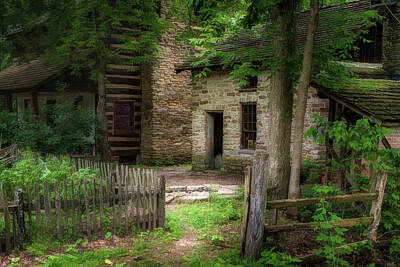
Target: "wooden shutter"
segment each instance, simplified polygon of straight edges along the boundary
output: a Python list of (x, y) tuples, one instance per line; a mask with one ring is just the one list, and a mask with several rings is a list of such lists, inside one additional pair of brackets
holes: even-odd
[(114, 108), (113, 106), (114, 112), (113, 131), (113, 135), (132, 135), (134, 131), (134, 102), (132, 101), (114, 101)]

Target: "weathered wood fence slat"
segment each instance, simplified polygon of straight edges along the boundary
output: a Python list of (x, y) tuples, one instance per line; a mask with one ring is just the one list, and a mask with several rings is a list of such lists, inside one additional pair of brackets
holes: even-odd
[[(4, 250), (8, 252), (15, 246), (22, 246), (24, 242), (34, 235), (43, 234), (49, 234), (60, 239), (71, 233), (80, 233), (86, 235), (90, 238), (94, 236), (103, 236), (108, 232), (129, 234), (132, 225), (139, 229), (146, 230), (152, 230), (158, 227), (165, 227), (165, 178), (157, 176), (153, 170), (133, 169), (126, 165), (93, 162), (88, 160), (72, 158), (72, 165), (77, 172), (82, 168), (92, 168), (98, 170), (96, 178), (54, 181), (55, 182), (45, 181), (41, 183), (27, 184), (25, 188), (10, 189), (1, 183), (0, 190), (0, 220), (4, 221), (4, 230), (0, 232), (0, 252)], [(63, 161), (63, 156), (58, 158)]]

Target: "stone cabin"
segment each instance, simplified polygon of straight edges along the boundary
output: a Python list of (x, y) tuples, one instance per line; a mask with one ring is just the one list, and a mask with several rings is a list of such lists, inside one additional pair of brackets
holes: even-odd
[[(167, 31), (159, 38), (159, 45), (161, 52), (161, 56), (152, 62), (138, 66), (132, 66), (108, 64), (106, 77), (109, 82), (106, 97), (106, 113), (108, 120), (108, 139), (111, 149), (113, 160), (123, 163), (151, 163), (157, 160), (169, 157), (177, 163), (190, 162), (191, 158), (191, 73), (190, 69), (176, 74), (174, 66), (183, 62), (183, 56), (186, 50), (175, 41), (175, 34), (185, 26), (183, 22), (175, 21), (175, 29)], [(97, 103), (97, 85), (89, 79), (88, 75), (84, 74), (80, 77), (70, 76), (67, 66), (61, 66), (47, 65), (38, 58), (29, 63), (20, 65), (16, 64), (0, 72), (0, 105), (10, 111), (24, 112), (27, 108), (31, 109), (34, 113), (41, 114), (41, 106), (50, 103), (61, 103), (67, 100), (73, 101), (95, 112)], [(160, 8), (160, 16), (166, 16), (170, 0), (162, 0)], [(69, 90), (61, 93), (56, 90), (58, 82), (66, 82)], [(118, 34), (113, 37), (114, 45), (118, 45)], [(129, 57), (129, 54), (121, 53), (121, 57)]]
[[(181, 65), (177, 65), (177, 72), (189, 70), (193, 71), (192, 104), (192, 160), (193, 168), (198, 170), (210, 168), (230, 172), (242, 173), (244, 166), (250, 165), (255, 148), (265, 149), (267, 144), (268, 122), (272, 118), (268, 117), (267, 101), (268, 93), (266, 89), (269, 83), (267, 73), (251, 79), (248, 87), (240, 87), (237, 81), (228, 78), (230, 70), (223, 70), (217, 59), (207, 66), (213, 70), (204, 78), (196, 78), (195, 75), (199, 70), (193, 67), (192, 61), (188, 60)], [(377, 8), (387, 18), (382, 23), (370, 30), (368, 38), (373, 39), (372, 43), (359, 43), (359, 53), (354, 55), (354, 62), (348, 66), (360, 74), (360, 78), (375, 82), (378, 88), (376, 91), (367, 93), (358, 88), (340, 90), (339, 94), (315, 83), (310, 88), (304, 127), (310, 126), (312, 113), (317, 113), (328, 119), (333, 120), (343, 115), (353, 119), (367, 116), (380, 121), (386, 126), (393, 128), (394, 133), (386, 138), (393, 147), (400, 147), (400, 101), (400, 84), (398, 80), (400, 76), (400, 26), (382, 4), (372, 5), (370, 1), (356, 1), (348, 4), (345, 8), (358, 12), (362, 12)], [(325, 159), (326, 151), (325, 145), (319, 145), (310, 140), (304, 140), (303, 153), (304, 157), (319, 160)], [(260, 44), (265, 44), (266, 40), (242, 37), (234, 43), (238, 48), (245, 47), (255, 47)], [(329, 12), (341, 7), (331, 6), (322, 9), (320, 19), (326, 19)], [(307, 27), (299, 27), (299, 47), (304, 43)], [(319, 27), (316, 38), (317, 42), (326, 37), (328, 31)], [(392, 3), (389, 7), (394, 14), (400, 14), (400, 3)], [(300, 16), (301, 25), (308, 25), (308, 12), (303, 12)]]

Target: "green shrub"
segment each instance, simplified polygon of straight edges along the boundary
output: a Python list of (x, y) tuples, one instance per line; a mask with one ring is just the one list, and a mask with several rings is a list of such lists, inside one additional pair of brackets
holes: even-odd
[(16, 143), (23, 149), (29, 148), (35, 151), (58, 154), (85, 152), (90, 151), (91, 147), (89, 139), (93, 137), (95, 124), (95, 118), (91, 111), (80, 109), (76, 109), (72, 103), (66, 104), (57, 104), (46, 106), (41, 107), (41, 113), (50, 113), (50, 106), (51, 106), (51, 121), (47, 122), (43, 118), (28, 111), (23, 113), (10, 113), (6, 111), (0, 112), (0, 134), (3, 145), (8, 145)]

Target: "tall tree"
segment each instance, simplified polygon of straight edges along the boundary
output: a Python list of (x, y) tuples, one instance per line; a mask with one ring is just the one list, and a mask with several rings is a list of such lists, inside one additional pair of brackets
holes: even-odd
[[(101, 153), (104, 159), (110, 159), (110, 151), (107, 140), (107, 134), (105, 110), (106, 79), (105, 74), (109, 63), (119, 63), (133, 66), (147, 61), (153, 57), (157, 51), (157, 37), (163, 28), (164, 24), (157, 13), (157, 0), (84, 0), (80, 1), (72, 0), (11, 0), (6, 2), (2, 11), (2, 25), (3, 33), (1, 37), (9, 49), (5, 52), (15, 55), (23, 56), (28, 59), (32, 56), (41, 56), (43, 60), (53, 63), (70, 66), (74, 75), (89, 72), (91, 79), (97, 81), (99, 101), (97, 106), (98, 124), (98, 130), (97, 134)], [(112, 47), (112, 34), (118, 34), (120, 44), (119, 48)], [(122, 50), (128, 50), (132, 56), (127, 60), (118, 56)]]
[[(294, 114), (294, 128), (293, 132), (294, 140), (292, 149), (290, 181), (288, 193), (288, 198), (300, 198), (300, 174), (302, 159), (302, 149), (303, 139), (304, 121), (306, 110), (308, 95), (308, 89), (310, 85), (312, 70), (312, 62), (315, 36), (318, 26), (320, 7), (320, 0), (310, 0), (310, 17), (304, 50), (302, 63), (299, 80), (296, 91), (296, 97), (294, 102), (296, 108)], [(293, 216), (297, 214), (297, 208), (291, 208), (287, 211)]]

